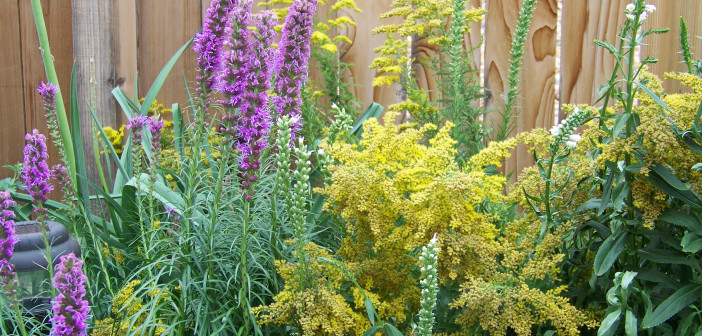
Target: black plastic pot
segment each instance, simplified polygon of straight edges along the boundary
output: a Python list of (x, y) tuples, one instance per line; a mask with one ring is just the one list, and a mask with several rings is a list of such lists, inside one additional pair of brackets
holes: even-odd
[[(48, 263), (45, 256), (46, 250), (42, 233), (38, 222), (34, 221), (16, 222), (16, 234), (18, 241), (15, 246), (11, 261), (14, 265), (22, 291), (22, 301), (29, 314), (38, 315), (46, 313), (50, 308), (50, 294), (52, 283), (47, 269)], [(53, 265), (57, 265), (61, 256), (73, 253), (80, 257), (80, 247), (76, 240), (69, 236), (68, 232), (62, 224), (55, 222), (47, 221), (47, 239), (50, 246), (50, 254), (53, 261)]]

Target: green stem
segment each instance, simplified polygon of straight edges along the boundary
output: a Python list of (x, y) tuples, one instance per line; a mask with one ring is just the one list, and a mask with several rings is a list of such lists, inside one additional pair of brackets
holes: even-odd
[[(67, 161), (71, 164), (67, 168), (72, 182), (75, 193), (78, 194), (77, 187), (77, 179), (75, 167), (75, 156), (72, 142), (72, 138), (65, 107), (61, 92), (62, 90), (58, 89), (55, 96), (55, 101), (56, 112), (59, 130), (66, 155)], [(57, 88), (60, 88), (56, 72), (53, 61), (53, 57), (50, 50), (49, 41), (40, 0), (31, 0), (32, 9), (37, 30), (38, 37), (40, 45), (40, 49), (48, 81), (54, 84)]]
[[(640, 27), (639, 17), (637, 17), (637, 21), (633, 24), (630, 42), (627, 76), (627, 91), (628, 95), (625, 107), (625, 113), (630, 115), (626, 122), (626, 138), (629, 138), (633, 132), (633, 123), (634, 119), (632, 115), (633, 113), (635, 93), (634, 86), (634, 81), (636, 76), (634, 67), (635, 59), (635, 48), (637, 45), (637, 36), (639, 25)], [(632, 206), (634, 204), (633, 197), (633, 193), (629, 192), (627, 196), (627, 215), (629, 219), (633, 219), (634, 215), (634, 210)], [(631, 164), (631, 154), (627, 152), (625, 155), (625, 163), (627, 167)], [(631, 172), (625, 172), (625, 180), (631, 183), (633, 179)]]
[(244, 213), (240, 251), (241, 286), (240, 290), (244, 291), (244, 295), (241, 295), (242, 300), (241, 305), (247, 311), (244, 315), (244, 330), (248, 332), (249, 328), (249, 315), (248, 311), (249, 301), (247, 269), (248, 265), (247, 261), (248, 235), (249, 226), (251, 201), (245, 201), (244, 208)]
[(20, 329), (21, 333), (22, 336), (26, 336), (28, 335), (24, 323), (22, 316), (22, 314), (19, 308), (19, 301), (11, 304), (14, 309), (16, 316), (16, 322), (18, 325)]
[[(53, 259), (51, 253), (51, 246), (48, 237), (46, 221), (44, 216), (41, 212), (38, 216), (37, 220), (41, 229), (43, 239), (46, 251), (46, 255), (45, 255), (47, 262), (47, 268), (49, 272), (49, 281), (53, 281), (54, 275), (53, 263)], [(44, 209), (42, 200), (37, 200), (37, 209)], [(52, 284), (51, 289), (51, 296), (53, 299), (56, 295), (56, 290)]]

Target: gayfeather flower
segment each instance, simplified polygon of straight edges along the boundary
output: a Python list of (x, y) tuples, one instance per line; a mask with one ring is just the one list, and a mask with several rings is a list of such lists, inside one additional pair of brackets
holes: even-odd
[[(300, 96), (300, 91), (307, 79), (307, 68), (310, 55), (310, 42), (313, 31), (313, 17), (316, 10), (317, 0), (295, 0), (290, 7), (283, 26), (281, 40), (279, 44), (274, 66), (274, 71), (276, 75), (275, 95), (272, 99), (273, 105), (277, 110), (279, 115), (286, 115), (293, 119), (300, 120), (302, 100)], [(303, 127), (299, 121), (292, 125), (291, 136), (294, 140), (296, 134)]]
[[(271, 46), (273, 41), (274, 29), (277, 23), (275, 16), (272, 12), (266, 11), (258, 14), (255, 20), (255, 30), (251, 33), (250, 47), (246, 62), (246, 88), (244, 94), (244, 101), (238, 117), (237, 134), (238, 142), (236, 146), (240, 154), (239, 159), (242, 181), (248, 183), (251, 192), (250, 185), (257, 179), (256, 172), (260, 167), (260, 153), (267, 145), (267, 137), (270, 127), (270, 113), (267, 102), (270, 85), (270, 65), (273, 52)], [(248, 193), (247, 200), (252, 196)]]
[(132, 138), (133, 143), (134, 143), (136, 148), (138, 148), (138, 145), (141, 143), (143, 126), (150, 124), (149, 120), (150, 117), (143, 115), (139, 115), (129, 120), (129, 123), (124, 127), (128, 130), (131, 130)]
[(61, 257), (54, 279), (53, 284), (58, 291), (57, 295), (52, 303), (52, 310), (54, 314), (52, 322), (51, 336), (73, 336), (86, 335), (87, 324), (86, 323), (90, 309), (88, 301), (83, 299), (86, 293), (85, 284), (87, 279), (81, 269), (83, 262), (72, 253)]
[(252, 2), (244, 0), (243, 3), (233, 7), (229, 13), (225, 24), (224, 33), (223, 47), (220, 58), (220, 63), (217, 76), (214, 84), (216, 89), (224, 93), (226, 99), (219, 102), (232, 108), (241, 108), (241, 105), (246, 86), (247, 71), (247, 56), (249, 52), (249, 38), (250, 32), (248, 28), (252, 22), (251, 12)]
[(13, 297), (16, 293), (17, 280), (15, 279), (14, 267), (10, 260), (13, 255), (14, 247), (17, 241), (15, 234), (14, 212), (10, 209), (16, 205), (10, 195), (9, 191), (0, 191), (0, 281), (2, 284), (4, 296)]
[(153, 118), (149, 117), (148, 121), (149, 130), (151, 134), (151, 141), (155, 152), (158, 153), (161, 149), (161, 136), (162, 130), (165, 124), (159, 117)]
[(196, 91), (199, 95), (204, 107), (208, 106), (210, 98), (209, 92), (213, 89), (214, 81), (214, 76), (221, 62), (220, 57), (222, 50), (224, 29), (226, 17), (236, 0), (213, 0), (208, 9), (203, 24), (203, 28), (201, 32), (197, 33), (194, 42), (193, 48), (199, 55), (197, 61), (198, 73), (197, 80), (198, 84)]
[[(21, 176), (26, 186), (27, 192), (33, 199), (33, 204), (37, 205), (40, 202), (46, 202), (48, 194), (53, 190), (53, 186), (48, 182), (51, 176), (51, 172), (47, 163), (48, 156), (46, 144), (46, 137), (35, 129), (30, 133), (26, 134), (25, 139), (27, 143), (24, 148), (23, 154), (24, 158), (24, 164)], [(47, 211), (41, 206), (35, 208), (34, 212), (39, 215)]]

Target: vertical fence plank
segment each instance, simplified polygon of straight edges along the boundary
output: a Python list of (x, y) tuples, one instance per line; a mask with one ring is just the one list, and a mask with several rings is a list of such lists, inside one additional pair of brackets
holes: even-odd
[[(538, 1), (526, 41), (519, 91), (519, 99), (516, 104), (518, 115), (515, 121), (516, 132), (528, 131), (534, 128), (549, 128), (554, 120), (556, 32), (558, 5), (556, 0)], [(486, 108), (494, 110), (488, 120), (496, 128), (501, 121), (497, 113), (504, 108), (503, 94), (508, 88), (509, 52), (521, 2), (516, 0), (506, 0), (504, 1), (490, 1), (487, 22), (486, 39), (486, 87), (491, 91)], [(515, 176), (526, 166), (533, 164), (533, 159), (524, 146), (519, 146), (509, 159), (505, 163), (506, 172), (515, 172)]]
[(372, 82), (375, 75), (375, 70), (369, 69), (369, 65), (377, 55), (373, 49), (382, 45), (386, 37), (382, 35), (372, 35), (370, 31), (382, 24), (389, 24), (393, 22), (398, 22), (397, 19), (379, 19), (379, 15), (391, 9), (391, 1), (359, 1), (358, 5), (362, 12), (358, 13), (344, 8), (341, 14), (349, 17), (356, 22), (356, 26), (349, 26), (341, 32), (353, 42), (340, 56), (342, 61), (354, 65), (349, 69), (350, 77), (346, 76), (344, 80), (356, 85), (350, 88), (360, 103), (363, 111), (371, 102), (376, 102), (386, 107), (401, 100), (399, 85), (373, 87)]
[[(113, 23), (113, 33), (114, 53), (113, 57), (115, 64), (115, 86), (119, 86), (126, 94), (129, 97), (134, 99), (133, 94), (138, 73), (137, 22), (137, 7), (136, 0), (121, 0), (114, 3), (113, 8), (115, 16)], [(118, 113), (118, 124), (123, 124), (127, 122), (126, 115), (120, 110)]]
[[(138, 40), (139, 96), (144, 97), (163, 67), (179, 48), (195, 35), (201, 26), (201, 2), (184, 0), (154, 0), (137, 2), (138, 26)], [(170, 108), (171, 103), (177, 102), (184, 106), (187, 102), (187, 95), (184, 87), (182, 74), (185, 74), (188, 83), (192, 84), (196, 76), (195, 65), (196, 54), (190, 47), (181, 57), (172, 69), (166, 81), (157, 96), (157, 100), (165, 106)]]
[[(14, 164), (22, 160), (22, 146), (19, 146), (24, 136), (25, 113), (23, 96), (21, 39), (19, 13), (19, 0), (14, 1), (0, 1), (0, 13), (3, 13), (3, 29), (0, 29), (0, 40), (4, 42), (4, 47), (0, 49), (0, 121), (0, 136), (0, 166)], [(0, 178), (11, 177), (13, 173), (6, 169), (0, 169)]]
[[(25, 119), (25, 131), (30, 132), (35, 128), (48, 137), (48, 130), (43, 110), (42, 98), (37, 94), (36, 89), (41, 81), (47, 80), (39, 48), (39, 43), (30, 1), (19, 1), (20, 7), (20, 29), (22, 41), (21, 47), (23, 60), (22, 64)], [(60, 86), (63, 91), (64, 103), (69, 107), (70, 77), (73, 59), (72, 52), (71, 11), (71, 1), (55, 1), (41, 0), (50, 45)], [(50, 158), (49, 163), (51, 165), (58, 163), (58, 154), (56, 148), (49, 141), (48, 150)], [(23, 139), (17, 139), (15, 145), (23, 146)], [(51, 195), (56, 199), (58, 195)]]
[(564, 1), (562, 16), (563, 28), (562, 37), (560, 99), (561, 104), (592, 104), (598, 97), (597, 88), (608, 81), (615, 64), (613, 56), (603, 48), (594, 45), (593, 40), (607, 41), (618, 47), (617, 34), (625, 22), (624, 9), (629, 1), (625, 0), (589, 0), (587, 1)]
[[(657, 10), (650, 15), (644, 26), (646, 28), (671, 28), (667, 34), (649, 36), (644, 42), (649, 45), (642, 48), (642, 57), (650, 56), (658, 58), (659, 62), (650, 66), (651, 71), (662, 78), (665, 72), (688, 72), (681, 55), (677, 53), (680, 49), (680, 43), (679, 39), (680, 33), (679, 20), (682, 15), (687, 23), (690, 44), (694, 59), (702, 59), (702, 39), (694, 37), (702, 35), (702, 21), (700, 17), (702, 13), (702, 1), (694, 0), (681, 0), (675, 1), (655, 0), (648, 1), (656, 6)], [(664, 80), (664, 86), (668, 94), (683, 92), (683, 86), (673, 80)]]

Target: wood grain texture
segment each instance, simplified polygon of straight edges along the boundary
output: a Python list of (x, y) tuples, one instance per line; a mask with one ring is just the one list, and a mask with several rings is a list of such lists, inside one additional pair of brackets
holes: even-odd
[[(44, 114), (42, 100), (36, 90), (40, 82), (47, 80), (39, 47), (39, 43), (30, 1), (19, 1), (20, 17), (20, 29), (22, 41), (22, 60), (23, 83), (25, 118), (25, 132), (31, 132), (35, 127), (40, 132), (48, 137), (48, 131)], [(42, 0), (41, 2), (53, 58), (60, 86), (63, 91), (64, 103), (68, 110), (70, 95), (70, 75), (73, 63), (71, 23), (71, 1), (58, 1)], [(49, 166), (58, 163), (58, 154), (56, 148), (48, 140)], [(56, 199), (60, 198), (56, 191), (51, 194), (51, 198)], [(16, 146), (23, 146), (23, 139), (17, 139)]]
[[(537, 128), (550, 128), (554, 118), (556, 33), (558, 6), (555, 0), (537, 2), (527, 39), (522, 66), (518, 100), (516, 106), (515, 132), (522, 132)], [(501, 121), (498, 113), (504, 106), (503, 94), (508, 89), (507, 84), (510, 57), (509, 52), (521, 2), (517, 0), (507, 0), (503, 1), (489, 1), (486, 36), (486, 86), (490, 91), (490, 97), (487, 102), (487, 108), (496, 110), (488, 116), (488, 125), (498, 125)], [(533, 158), (521, 144), (505, 163), (506, 172), (515, 172), (515, 176), (525, 167), (533, 164)]]
[(589, 0), (585, 1), (564, 1), (562, 14), (561, 65), (560, 104), (591, 104), (598, 98), (597, 87), (608, 82), (615, 63), (614, 58), (606, 49), (596, 46), (593, 42), (594, 40), (607, 41), (616, 46), (620, 45), (616, 35), (625, 22), (624, 8), (630, 2), (626, 0)]
[[(0, 39), (5, 44), (0, 50), (0, 165), (12, 165), (22, 160), (22, 146), (25, 128), (25, 115), (23, 85), (22, 60), (19, 8), (19, 0), (15, 1), (0, 1), (0, 13), (4, 13), (3, 24), (4, 28), (0, 30)], [(7, 169), (0, 169), (0, 179), (13, 176), (13, 172)]]
[[(112, 27), (114, 34), (113, 41), (114, 45), (113, 49), (114, 71), (114, 77), (117, 85), (126, 93), (127, 97), (134, 98), (133, 94), (138, 73), (138, 37), (137, 25), (138, 21), (136, 0), (121, 0), (114, 3), (113, 8), (115, 18), (114, 18)], [(117, 114), (118, 116), (118, 125), (128, 122), (126, 116), (120, 109)]]
[[(667, 34), (649, 36), (644, 42), (649, 45), (642, 47), (641, 53), (642, 57), (651, 56), (659, 59), (659, 63), (650, 65), (650, 71), (662, 78), (665, 72), (688, 72), (681, 55), (677, 53), (680, 49), (680, 43), (679, 38), (680, 34), (679, 23), (680, 16), (684, 17), (687, 24), (689, 39), (694, 59), (702, 59), (702, 40), (694, 36), (702, 36), (702, 1), (696, 0), (678, 0), (674, 1), (664, 0), (651, 0), (646, 2), (656, 5), (657, 10), (650, 15), (643, 27), (647, 28), (671, 28)], [(664, 80), (664, 87), (669, 94), (690, 91), (673, 80)]]
[[(201, 26), (201, 2), (185, 0), (151, 0), (151, 1), (137, 1), (138, 33), (138, 42), (139, 96), (144, 97), (162, 69), (178, 49), (194, 36)], [(186, 107), (187, 98), (182, 75), (184, 74), (189, 84), (193, 84), (196, 76), (195, 65), (196, 55), (192, 48), (188, 48), (174, 66), (157, 96), (157, 100), (169, 109), (171, 104), (177, 102)]]
[(344, 9), (341, 14), (349, 17), (356, 22), (356, 26), (349, 26), (340, 32), (354, 42), (339, 56), (342, 61), (353, 65), (344, 80), (355, 85), (350, 88), (361, 105), (363, 111), (370, 103), (375, 102), (387, 107), (402, 100), (399, 83), (391, 86), (373, 87), (372, 83), (376, 70), (368, 68), (377, 55), (372, 49), (382, 45), (386, 38), (384, 35), (372, 35), (371, 31), (382, 24), (390, 24), (394, 22), (401, 22), (397, 18), (380, 20), (379, 15), (388, 11), (391, 7), (391, 1), (362, 0), (357, 2), (358, 6), (362, 11), (361, 13)]

